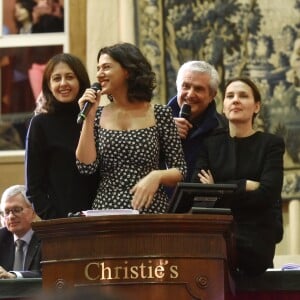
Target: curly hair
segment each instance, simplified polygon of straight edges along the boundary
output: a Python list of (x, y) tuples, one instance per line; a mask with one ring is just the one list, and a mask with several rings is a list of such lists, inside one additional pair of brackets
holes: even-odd
[(61, 53), (52, 57), (48, 62), (44, 71), (42, 85), (42, 92), (45, 102), (42, 108), (48, 112), (54, 112), (54, 106), (55, 98), (52, 93), (49, 87), (50, 79), (54, 69), (56, 65), (60, 63), (64, 63), (68, 65), (72, 70), (77, 78), (79, 82), (79, 90), (78, 94), (74, 100), (74, 102), (78, 100), (81, 95), (83, 94), (86, 89), (90, 87), (90, 82), (88, 74), (86, 69), (84, 65), (79, 58), (73, 55), (66, 53)]
[(128, 71), (128, 98), (130, 102), (139, 101), (146, 101), (150, 102), (152, 98), (154, 89), (156, 85), (155, 73), (152, 71), (152, 67), (145, 57), (137, 47), (129, 43), (119, 43), (114, 45), (106, 47), (101, 48), (98, 53), (97, 58), (97, 63), (101, 55), (106, 54), (110, 56), (114, 60), (119, 63), (122, 67)]

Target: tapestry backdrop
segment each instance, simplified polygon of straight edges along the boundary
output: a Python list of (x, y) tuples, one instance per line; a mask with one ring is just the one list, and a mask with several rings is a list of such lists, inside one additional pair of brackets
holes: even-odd
[(284, 137), (286, 144), (284, 185), (283, 190), (283, 197), (287, 199), (300, 198), (300, 0), (289, 0), (285, 1), (277, 0), (183, 0), (135, 0), (136, 22), (136, 37), (137, 43), (152, 65), (157, 75), (157, 87), (155, 93), (155, 102), (165, 104), (170, 98), (176, 94), (176, 72), (181, 64), (189, 60), (206, 60), (216, 67), (219, 73), (221, 80), (220, 90), (217, 99), (219, 112), (221, 110), (224, 85), (228, 78), (242, 74), (250, 76), (258, 85), (262, 94), (263, 106), (256, 124), (261, 130), (275, 133)]

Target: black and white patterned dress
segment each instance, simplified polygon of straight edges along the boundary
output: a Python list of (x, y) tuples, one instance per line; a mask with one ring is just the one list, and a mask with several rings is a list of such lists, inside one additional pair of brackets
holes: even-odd
[[(160, 163), (160, 156), (163, 157), (168, 168), (178, 168), (184, 177), (186, 174), (186, 165), (179, 136), (169, 107), (154, 104), (154, 112), (156, 121), (156, 125), (148, 128), (133, 130), (109, 130), (100, 127), (100, 119), (103, 107), (99, 107), (96, 114), (94, 132), (97, 151), (97, 160), (93, 163), (87, 165), (77, 161), (78, 170), (82, 173), (90, 174), (99, 170), (100, 174), (100, 180), (96, 198), (93, 203), (93, 209), (132, 209), (131, 203), (132, 197), (129, 191), (139, 180), (153, 170), (158, 170)], [(168, 198), (161, 185), (155, 195), (151, 205), (148, 209), (141, 210), (140, 213), (162, 213), (166, 212), (168, 205)]]

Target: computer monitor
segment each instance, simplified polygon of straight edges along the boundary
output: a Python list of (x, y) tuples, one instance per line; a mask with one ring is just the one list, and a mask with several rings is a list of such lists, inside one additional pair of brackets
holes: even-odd
[(177, 185), (171, 199), (169, 208), (168, 213), (183, 213), (192, 212), (196, 213), (202, 208), (207, 209), (210, 213), (214, 212), (214, 209), (220, 209), (220, 211), (230, 211), (231, 203), (233, 199), (233, 194), (237, 189), (237, 184), (213, 184), (191, 183), (181, 182), (177, 184)]

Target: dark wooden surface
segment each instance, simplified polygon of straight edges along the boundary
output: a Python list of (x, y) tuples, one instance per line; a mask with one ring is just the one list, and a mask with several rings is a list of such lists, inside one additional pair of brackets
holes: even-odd
[(61, 219), (44, 221), (34, 224), (34, 230), (42, 240), (43, 265), (43, 288), (53, 288), (76, 286), (97, 286), (104, 291), (114, 290), (117, 294), (121, 294), (123, 298), (149, 300), (156, 299), (209, 299), (218, 300), (226, 299), (226, 294), (230, 292), (233, 283), (231, 279), (228, 266), (234, 263), (232, 232), (232, 215), (219, 215), (166, 214), (162, 215), (139, 215), (88, 217)]

